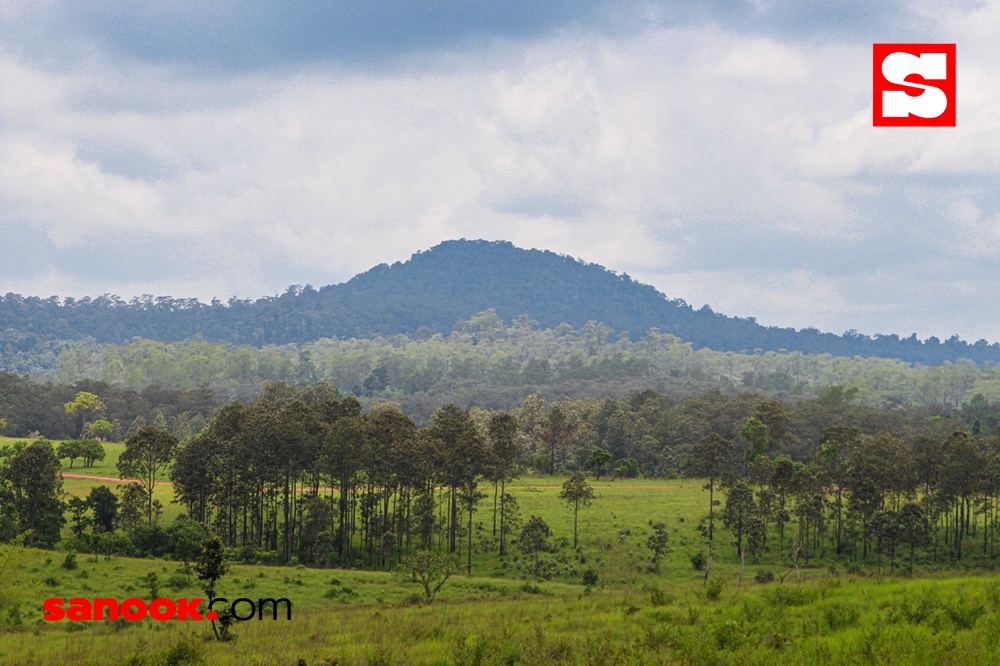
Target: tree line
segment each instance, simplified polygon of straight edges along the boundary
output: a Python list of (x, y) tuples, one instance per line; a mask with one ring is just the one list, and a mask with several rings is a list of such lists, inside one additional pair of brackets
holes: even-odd
[(991, 403), (1000, 402), (1000, 369), (993, 365), (978, 367), (971, 360), (927, 366), (889, 359), (811, 355), (793, 351), (736, 353), (700, 348), (654, 328), (638, 339), (592, 320), (575, 329), (567, 324), (545, 330), (525, 315), (504, 323), (496, 311), (488, 310), (454, 324), (450, 335), (435, 334), (428, 328), (387, 337), (320, 340), (308, 343), (261, 347), (210, 342), (198, 336), (177, 343), (135, 338), (121, 345), (81, 341), (21, 351), (0, 344), (0, 365), (42, 380), (68, 384), (90, 381), (139, 392), (158, 386), (168, 390), (210, 390), (223, 402), (252, 399), (266, 382), (281, 381), (303, 387), (324, 380), (360, 398), (398, 401), (411, 416), (424, 420), (443, 402), (466, 404), (475, 399), (483, 405), (507, 410), (532, 392), (581, 397), (593, 395), (598, 385), (609, 397), (624, 397), (631, 391), (650, 385), (675, 397), (717, 388), (726, 391), (761, 391), (783, 399), (808, 399), (830, 386), (843, 385), (857, 391), (856, 401), (877, 406), (959, 408), (980, 393)]
[[(992, 559), (998, 516), (995, 485), (1000, 479), (1000, 437), (977, 420), (972, 423), (924, 411), (886, 411), (852, 404), (852, 393), (840, 387), (813, 400), (785, 403), (757, 394), (726, 395), (715, 391), (676, 401), (649, 390), (622, 399), (566, 400), (551, 403), (536, 394), (509, 412), (442, 406), (423, 424), (416, 423), (391, 402), (368, 406), (325, 383), (303, 388), (273, 382), (254, 401), (225, 404), (197, 435), (178, 437), (161, 424), (140, 426), (126, 440), (117, 471), (136, 482), (63, 505), (60, 495), (59, 458), (72, 460), (78, 442), (24, 442), (0, 449), (0, 529), (5, 539), (29, 529), (37, 546), (56, 543), (67, 509), (79, 549), (157, 556), (181, 551), (186, 533), (217, 534), (238, 560), (389, 569), (409, 554), (427, 550), (461, 556), (471, 570), (474, 549), (496, 550), (502, 557), (541, 544), (527, 559), (541, 573), (550, 532), (540, 515), (524, 521), (509, 482), (527, 470), (570, 475), (562, 498), (576, 513), (591, 501), (583, 473), (621, 477), (686, 475), (708, 479), (709, 501), (705, 527), (709, 568), (714, 552), (717, 492), (725, 498), (720, 520), (733, 532), (737, 555), (753, 562), (765, 557), (808, 562), (829, 552), (855, 561), (926, 557), (938, 562), (967, 561), (973, 543)], [(158, 526), (163, 508), (153, 495), (157, 481), (169, 478), (188, 519), (165, 530)], [(78, 395), (70, 404), (98, 406), (91, 399)]]

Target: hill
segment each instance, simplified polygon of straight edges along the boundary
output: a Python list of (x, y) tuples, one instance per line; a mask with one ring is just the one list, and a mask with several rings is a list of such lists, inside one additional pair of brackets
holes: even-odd
[(127, 301), (112, 295), (81, 299), (37, 298), (8, 294), (0, 299), (0, 342), (9, 352), (30, 349), (41, 341), (91, 338), (100, 343), (119, 343), (138, 337), (164, 341), (184, 340), (199, 335), (211, 341), (256, 345), (303, 343), (323, 338), (373, 337), (377, 335), (449, 333), (456, 323), (492, 307), (504, 322), (524, 314), (549, 329), (566, 322), (576, 329), (593, 320), (638, 339), (653, 327), (691, 342), (694, 347), (725, 351), (784, 350), (840, 356), (884, 357), (925, 364), (939, 364), (965, 358), (984, 364), (1000, 362), (1000, 344), (968, 343), (955, 336), (944, 342), (932, 337), (926, 341), (894, 335), (865, 336), (851, 331), (841, 336), (812, 329), (763, 327), (753, 318), (727, 317), (706, 306), (696, 310), (680, 299), (671, 299), (653, 288), (600, 266), (548, 251), (520, 249), (508, 242), (451, 240), (414, 255), (408, 261), (379, 265), (342, 284), (319, 288), (293, 286), (280, 295), (252, 300), (231, 299), (225, 303), (147, 296)]

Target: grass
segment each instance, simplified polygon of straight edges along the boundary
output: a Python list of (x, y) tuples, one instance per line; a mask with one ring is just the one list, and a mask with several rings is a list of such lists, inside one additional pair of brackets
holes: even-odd
[[(235, 566), (220, 587), (223, 597), (285, 597), (293, 601), (293, 620), (238, 623), (234, 645), (214, 642), (207, 624), (145, 621), (138, 624), (43, 622), (39, 613), (24, 615), (20, 628), (0, 635), (0, 662), (26, 665), (60, 663), (91, 664), (360, 664), (787, 664), (822, 663), (963, 664), (997, 663), (1000, 655), (1000, 582), (988, 577), (910, 580), (833, 576), (812, 570), (807, 581), (737, 586), (732, 574), (719, 577), (726, 582), (717, 601), (708, 600), (699, 582), (650, 582), (588, 590), (581, 585), (542, 583), (535, 588), (516, 581), (454, 577), (431, 606), (414, 602), (417, 586), (386, 573), (278, 567)], [(27, 551), (17, 578), (22, 586), (30, 587), (35, 609), (45, 597), (145, 596), (140, 579), (149, 571), (185, 582), (175, 563), (147, 560), (79, 558), (79, 570), (65, 571), (51, 552)], [(194, 596), (196, 587), (163, 587), (163, 596)]]
[[(160, 596), (189, 597), (200, 594), (174, 561), (77, 556), (78, 570), (60, 567), (66, 553), (28, 550), (21, 561), (0, 576), (0, 614), (9, 612), (8, 598), (23, 598), (20, 626), (0, 634), (0, 663), (23, 664), (363, 664), (789, 664), (812, 663), (972, 664), (1000, 662), (1000, 582), (990, 577), (934, 573), (929, 562), (922, 565), (923, 579), (837, 574), (830, 555), (804, 564), (801, 581), (792, 572), (783, 583), (754, 584), (753, 574), (761, 568), (782, 575), (790, 570), (785, 556), (772, 550), (764, 566), (748, 565), (742, 584), (738, 583), (739, 565), (729, 532), (718, 521), (712, 595), (707, 593), (689, 557), (706, 549), (697, 523), (708, 513), (708, 497), (699, 481), (627, 480), (594, 482), (597, 499), (579, 513), (580, 551), (572, 549), (573, 512), (559, 500), (562, 477), (526, 476), (509, 488), (518, 498), (523, 519), (541, 514), (553, 530), (561, 566), (553, 582), (527, 581), (515, 570), (501, 570), (496, 552), (476, 552), (473, 577), (453, 576), (432, 605), (421, 604), (419, 587), (387, 572), (236, 565), (219, 586), (222, 597), (286, 597), (294, 602), (292, 622), (250, 622), (237, 625), (238, 641), (224, 645), (214, 642), (207, 626), (196, 623), (45, 623), (40, 616), (44, 598), (147, 596), (142, 578), (151, 571), (161, 578)], [(667, 522), (671, 545), (658, 574), (648, 571), (650, 553), (645, 545), (650, 520)], [(476, 513), (477, 541), (492, 534), (492, 491)], [(157, 486), (156, 497), (165, 506), (164, 526), (181, 513), (170, 486)], [(77, 472), (116, 477), (114, 462), (122, 445), (112, 445), (103, 464)], [(69, 495), (86, 495), (92, 486), (116, 483), (66, 478), (63, 486)], [(588, 589), (580, 583), (586, 569), (594, 569), (599, 583)]]

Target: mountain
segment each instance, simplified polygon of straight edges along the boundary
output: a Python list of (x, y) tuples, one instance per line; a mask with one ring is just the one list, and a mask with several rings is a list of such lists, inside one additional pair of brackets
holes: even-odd
[(166, 341), (181, 340), (200, 335), (211, 341), (256, 345), (302, 343), (325, 337), (343, 338), (415, 333), (424, 328), (447, 335), (456, 323), (492, 307), (504, 322), (525, 314), (547, 328), (567, 323), (577, 328), (592, 320), (640, 339), (653, 327), (691, 342), (695, 348), (707, 347), (719, 351), (787, 350), (841, 356), (885, 357), (926, 364), (939, 364), (966, 358), (981, 364), (1000, 362), (1000, 345), (980, 341), (972, 345), (955, 337), (944, 342), (891, 335), (830, 334), (811, 329), (763, 327), (752, 318), (727, 317), (705, 306), (697, 310), (623, 274), (548, 251), (519, 249), (507, 241), (451, 240), (414, 255), (408, 261), (379, 265), (342, 284), (316, 288), (293, 286), (279, 296), (206, 304), (193, 299), (138, 297), (127, 302), (116, 296), (79, 299), (37, 298), (8, 294), (0, 298), (0, 343), (8, 352), (28, 349), (42, 341), (91, 337), (102, 343), (121, 343), (137, 336)]

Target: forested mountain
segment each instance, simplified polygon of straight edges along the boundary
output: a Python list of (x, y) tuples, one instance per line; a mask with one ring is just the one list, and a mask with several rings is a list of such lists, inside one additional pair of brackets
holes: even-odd
[(53, 340), (92, 338), (99, 343), (120, 343), (136, 337), (165, 341), (185, 340), (201, 334), (206, 340), (258, 346), (309, 342), (324, 338), (364, 338), (378, 335), (450, 333), (455, 323), (492, 307), (505, 323), (525, 314), (546, 329), (566, 323), (578, 329), (588, 321), (600, 322), (637, 340), (653, 328), (691, 342), (694, 347), (724, 351), (785, 350), (816, 354), (892, 358), (931, 365), (966, 358), (982, 364), (1000, 361), (1000, 343), (966, 343), (955, 336), (944, 342), (932, 337), (926, 341), (889, 335), (864, 336), (850, 331), (841, 336), (810, 329), (763, 327), (752, 318), (734, 318), (713, 312), (708, 306), (696, 310), (680, 299), (670, 299), (652, 287), (596, 265), (546, 251), (520, 249), (507, 242), (453, 240), (412, 256), (409, 261), (377, 266), (343, 284), (319, 288), (293, 286), (279, 296), (205, 304), (193, 299), (144, 296), (127, 301), (112, 295), (81, 299), (37, 298), (8, 294), (0, 299), (0, 341), (8, 355)]

